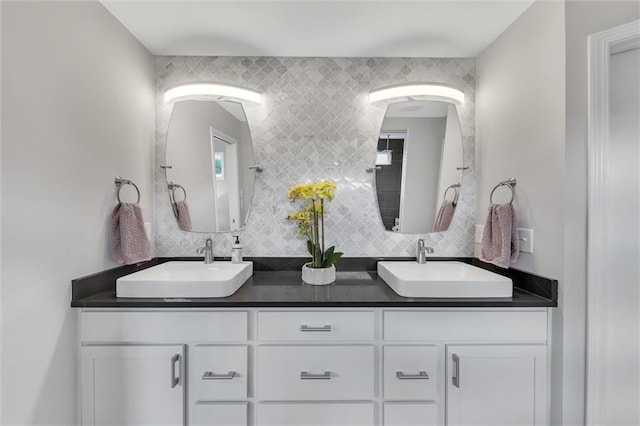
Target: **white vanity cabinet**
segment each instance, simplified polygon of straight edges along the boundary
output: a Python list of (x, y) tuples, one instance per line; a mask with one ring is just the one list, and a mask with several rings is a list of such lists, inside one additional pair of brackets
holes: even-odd
[(85, 309), (80, 314), (81, 402), (81, 425), (86, 426), (148, 426), (153, 425), (246, 426), (248, 422), (247, 382), (249, 377), (248, 356), (248, 312), (243, 310), (101, 309)]
[(82, 413), (83, 425), (101, 426), (168, 425), (176, 425), (183, 424), (185, 408), (184, 376), (183, 371), (184, 345), (154, 345), (150, 346), (128, 345), (97, 345), (83, 348), (82, 353)]
[(542, 425), (548, 423), (547, 308), (412, 308), (344, 308), (90, 309), (83, 309), (80, 320), (82, 425), (104, 425), (294, 426), (349, 426)]
[[(385, 352), (393, 348), (392, 365), (399, 358), (409, 367), (423, 371), (428, 374), (430, 365), (434, 365), (433, 354), (415, 355), (419, 351), (426, 351), (418, 344), (431, 341), (438, 349), (439, 358), (437, 371), (445, 380), (438, 383), (438, 392), (434, 398), (433, 387), (421, 391), (422, 398), (447, 403), (439, 405), (439, 424), (454, 426), (488, 425), (497, 426), (533, 426), (548, 424), (547, 377), (547, 311), (543, 309), (485, 309), (475, 310), (397, 310), (384, 312), (384, 342), (403, 342), (406, 346), (385, 346)], [(401, 412), (402, 424), (416, 424), (423, 413), (415, 406), (410, 406), (416, 416), (411, 417), (408, 409)], [(404, 387), (402, 398), (406, 400), (416, 399), (417, 391), (397, 381), (392, 385), (396, 388)], [(391, 414), (385, 412), (385, 418), (390, 420), (389, 424), (398, 424)], [(392, 380), (393, 369), (385, 373), (385, 379)], [(385, 393), (389, 389), (385, 382)]]
[(513, 346), (498, 345), (494, 346), (464, 346), (452, 345), (447, 347), (447, 360), (451, 378), (447, 384), (447, 424), (451, 426), (493, 425), (498, 426), (529, 425), (542, 425), (547, 424), (545, 416), (546, 385), (546, 347), (541, 345), (525, 346), (521, 345)]
[(257, 312), (256, 324), (257, 334), (256, 373), (256, 426), (374, 426), (376, 422), (377, 375), (376, 314), (374, 310), (331, 309), (318, 310), (292, 309), (284, 310), (262, 310)]

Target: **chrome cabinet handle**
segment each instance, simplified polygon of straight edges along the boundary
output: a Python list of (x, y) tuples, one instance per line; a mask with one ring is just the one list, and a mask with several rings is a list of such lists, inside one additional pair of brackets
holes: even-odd
[(301, 371), (300, 375), (300, 379), (303, 380), (315, 379), (316, 380), (327, 380), (331, 379), (331, 372), (329, 371), (324, 371), (326, 372), (320, 374), (316, 374), (310, 373), (306, 371)]
[(228, 373), (224, 374), (217, 374), (210, 371), (206, 371), (202, 376), (202, 380), (229, 380), (233, 379), (236, 375), (237, 373), (234, 371), (229, 371)]
[(328, 332), (332, 331), (332, 329), (331, 325), (327, 324), (326, 325), (317, 327), (313, 326), (305, 325), (301, 325), (300, 330), (300, 331), (305, 332)]
[(401, 371), (397, 371), (396, 373), (396, 377), (401, 380), (414, 379), (429, 379), (429, 376), (426, 371), (425, 371), (420, 370), (417, 374), (407, 374)]
[(452, 382), (453, 386), (460, 388), (460, 360), (457, 354), (452, 354), (453, 367)]
[(180, 356), (179, 354), (175, 354), (171, 359), (171, 387), (172, 389), (176, 387), (179, 383), (180, 381), (180, 377), (176, 375), (176, 366), (180, 360)]

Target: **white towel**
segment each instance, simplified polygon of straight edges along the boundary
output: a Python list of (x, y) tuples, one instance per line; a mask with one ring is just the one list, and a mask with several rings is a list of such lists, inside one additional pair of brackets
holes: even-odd
[(516, 214), (512, 204), (508, 203), (506, 204), (492, 204), (489, 209), (489, 213), (487, 217), (481, 247), (481, 255), (480, 260), (490, 263), (503, 268), (508, 268), (511, 263), (517, 261), (519, 254), (519, 244)]
[(143, 216), (140, 206), (136, 203), (120, 203), (114, 207), (111, 217), (111, 252), (113, 260), (121, 264), (133, 264), (149, 260), (151, 259), (151, 248), (149, 239), (145, 230)]

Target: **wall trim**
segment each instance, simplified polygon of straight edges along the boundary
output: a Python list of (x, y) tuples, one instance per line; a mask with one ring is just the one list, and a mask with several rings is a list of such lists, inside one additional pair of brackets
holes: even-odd
[(606, 338), (606, 330), (604, 326), (607, 313), (602, 303), (605, 296), (607, 270), (603, 255), (606, 240), (605, 225), (613, 219), (607, 210), (609, 195), (607, 190), (609, 166), (609, 82), (610, 56), (614, 53), (640, 46), (640, 21), (635, 21), (601, 32), (588, 36), (588, 226), (587, 261), (587, 355), (586, 424), (595, 426), (604, 424), (603, 402), (603, 387), (606, 370), (606, 362), (603, 343)]

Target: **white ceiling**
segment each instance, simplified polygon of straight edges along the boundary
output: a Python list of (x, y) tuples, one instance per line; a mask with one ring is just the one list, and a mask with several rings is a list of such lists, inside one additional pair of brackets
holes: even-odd
[(248, 56), (348, 57), (476, 57), (532, 4), (534, 0), (504, 0), (500, 1), (468, 0), (377, 1), (373, 0), (288, 0), (282, 1), (260, 0), (215, 0), (201, 1), (179, 0), (101, 0), (102, 4), (154, 55)]
[(447, 116), (449, 103), (437, 101), (419, 101), (412, 100), (408, 101), (393, 103), (389, 104), (384, 118), (439, 118)]
[(231, 101), (219, 100), (218, 104), (228, 112), (240, 122), (246, 122), (246, 116), (242, 104), (238, 102)]

